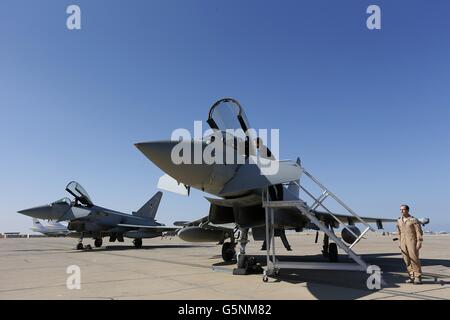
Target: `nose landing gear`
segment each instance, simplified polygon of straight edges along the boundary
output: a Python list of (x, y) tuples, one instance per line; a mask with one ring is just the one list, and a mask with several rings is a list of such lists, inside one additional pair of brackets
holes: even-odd
[(83, 250), (84, 247), (82, 242), (83, 240), (83, 235), (82, 232), (78, 243), (76, 247), (77, 250)]

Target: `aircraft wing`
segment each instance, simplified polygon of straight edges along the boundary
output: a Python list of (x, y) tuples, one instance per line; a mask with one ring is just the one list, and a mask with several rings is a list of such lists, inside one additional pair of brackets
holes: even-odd
[(204, 217), (191, 221), (182, 221), (176, 222), (174, 223), (180, 226), (180, 227), (197, 226), (198, 226), (208, 221), (208, 216), (204, 216)]
[(199, 226), (201, 227), (201, 228), (213, 230), (232, 231), (236, 228), (237, 225), (235, 223), (219, 224), (213, 224), (209, 222), (206, 223)]
[(217, 230), (228, 231), (232, 231), (235, 229), (236, 225), (235, 223), (219, 224), (214, 224), (209, 222), (209, 218), (207, 215), (203, 217), (193, 221), (187, 222), (180, 222), (180, 228), (185, 227), (197, 226), (202, 228), (204, 229)]
[[(344, 223), (359, 223), (359, 220), (355, 217), (351, 215), (342, 214), (334, 213), (333, 211), (333, 215), (337, 217), (339, 219)], [(361, 217), (361, 219), (368, 223), (390, 222), (395, 222), (398, 220), (396, 219), (390, 218), (368, 217)], [(332, 216), (327, 212), (319, 211), (314, 211), (315, 215), (321, 220), (334, 220)]]
[(249, 195), (236, 198), (222, 199), (215, 198), (205, 197), (210, 203), (219, 206), (228, 207), (232, 207), (249, 206), (261, 204), (261, 195), (251, 194)]
[(141, 225), (123, 224), (118, 224), (117, 227), (120, 227), (132, 229), (139, 229), (152, 230), (161, 232), (168, 231), (174, 231), (180, 229), (180, 227), (174, 226), (155, 226)]

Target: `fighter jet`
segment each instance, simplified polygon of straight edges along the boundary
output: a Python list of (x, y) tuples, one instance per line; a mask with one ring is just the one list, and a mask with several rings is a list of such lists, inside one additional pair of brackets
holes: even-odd
[(130, 215), (95, 205), (94, 204), (88, 194), (79, 183), (72, 181), (66, 187), (66, 191), (70, 193), (75, 199), (63, 198), (50, 204), (36, 207), (19, 211), (19, 213), (39, 219), (49, 219), (59, 221), (69, 221), (67, 229), (73, 231), (80, 233), (80, 239), (76, 249), (80, 250), (84, 248), (82, 242), (84, 237), (90, 237), (96, 240), (94, 242), (95, 247), (102, 247), (102, 237), (109, 237), (109, 242), (124, 242), (124, 237), (132, 238), (135, 247), (139, 249), (142, 245), (142, 238), (152, 238), (161, 236), (163, 232), (176, 230), (180, 227), (166, 226), (163, 224), (156, 222), (155, 218), (162, 195), (162, 192), (158, 192), (137, 211)]
[(65, 225), (62, 224), (57, 222), (49, 222), (45, 224), (35, 218), (33, 218), (33, 226), (30, 230), (41, 233), (47, 236), (54, 237), (62, 237), (67, 236), (70, 232)]
[[(207, 122), (213, 132), (200, 139), (184, 139), (136, 143), (135, 146), (153, 163), (166, 173), (159, 181), (158, 187), (180, 193), (189, 194), (190, 188), (195, 188), (210, 194), (216, 197), (205, 197), (210, 203), (209, 215), (202, 220), (187, 225), (177, 233), (182, 239), (214, 241), (230, 238), (230, 242), (223, 242), (222, 253), (225, 262), (235, 255), (235, 236), (229, 229), (218, 229), (223, 224), (236, 224), (240, 234), (240, 254), (245, 255), (245, 247), (248, 240), (248, 232), (251, 227), (254, 240), (265, 241), (265, 209), (263, 205), (263, 195), (268, 193), (271, 201), (285, 200), (300, 201), (300, 178), (302, 171), (300, 160), (278, 160), (260, 137), (256, 137), (239, 102), (232, 98), (225, 98), (214, 103), (209, 111)], [(274, 227), (279, 230), (293, 229), (299, 232), (312, 224), (310, 218), (294, 207), (274, 208)], [(342, 233), (342, 238), (350, 245), (357, 240), (361, 232), (354, 224), (358, 220), (352, 215), (334, 214), (334, 216), (344, 219), (348, 224)], [(328, 243), (328, 236), (324, 236), (324, 241), (322, 253), (332, 261), (336, 261), (338, 255), (336, 243)], [(328, 212), (313, 210), (313, 215), (331, 229), (339, 227), (336, 222)], [(367, 222), (375, 222), (380, 226), (382, 222), (395, 222), (395, 219), (363, 218)], [(210, 155), (220, 161), (212, 161), (198, 156), (198, 150), (203, 155)], [(268, 173), (267, 167), (278, 169)], [(241, 263), (238, 258), (238, 268)]]

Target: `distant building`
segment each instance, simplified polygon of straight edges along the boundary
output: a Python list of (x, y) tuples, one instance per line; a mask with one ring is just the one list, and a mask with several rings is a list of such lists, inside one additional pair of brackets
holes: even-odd
[(6, 232), (3, 234), (3, 238), (19, 238), (21, 237), (20, 232)]
[(47, 237), (47, 236), (39, 234), (22, 234), (19, 232), (7, 232), (3, 233), (0, 233), (0, 239), (13, 238), (38, 238)]

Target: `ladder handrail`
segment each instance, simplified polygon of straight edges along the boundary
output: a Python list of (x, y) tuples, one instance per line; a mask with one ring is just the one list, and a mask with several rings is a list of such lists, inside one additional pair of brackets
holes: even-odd
[[(340, 224), (356, 238), (358, 238), (358, 235), (357, 235), (344, 223), (331, 212), (323, 203), (319, 203), (311, 193), (302, 186), (300, 186), (302, 190), (308, 194), (309, 196), (315, 200), (316, 200), (317, 204), (318, 204), (324, 208), (329, 215), (333, 218)], [(311, 206), (310, 209), (310, 211), (315, 212), (316, 209)]]
[(357, 244), (370, 229), (368, 228), (366, 228), (361, 234), (349, 247), (351, 249)]
[(308, 210), (302, 210), (303, 208), (299, 205), (295, 206), (312, 221), (337, 244), (356, 262), (362, 267), (366, 270), (368, 266), (361, 257), (360, 257), (353, 252), (353, 250), (343, 243), (334, 233), (334, 232), (324, 226), (323, 225), (315, 216), (315, 215)]
[(321, 183), (307, 171), (302, 166), (302, 172), (307, 176), (314, 182), (323, 190), (321, 191), (326, 191), (328, 194), (330, 196), (349, 212), (351, 214), (358, 219), (359, 222), (363, 224), (367, 227), (372, 231), (376, 231), (355, 212), (349, 207), (333, 193), (329, 190)]

